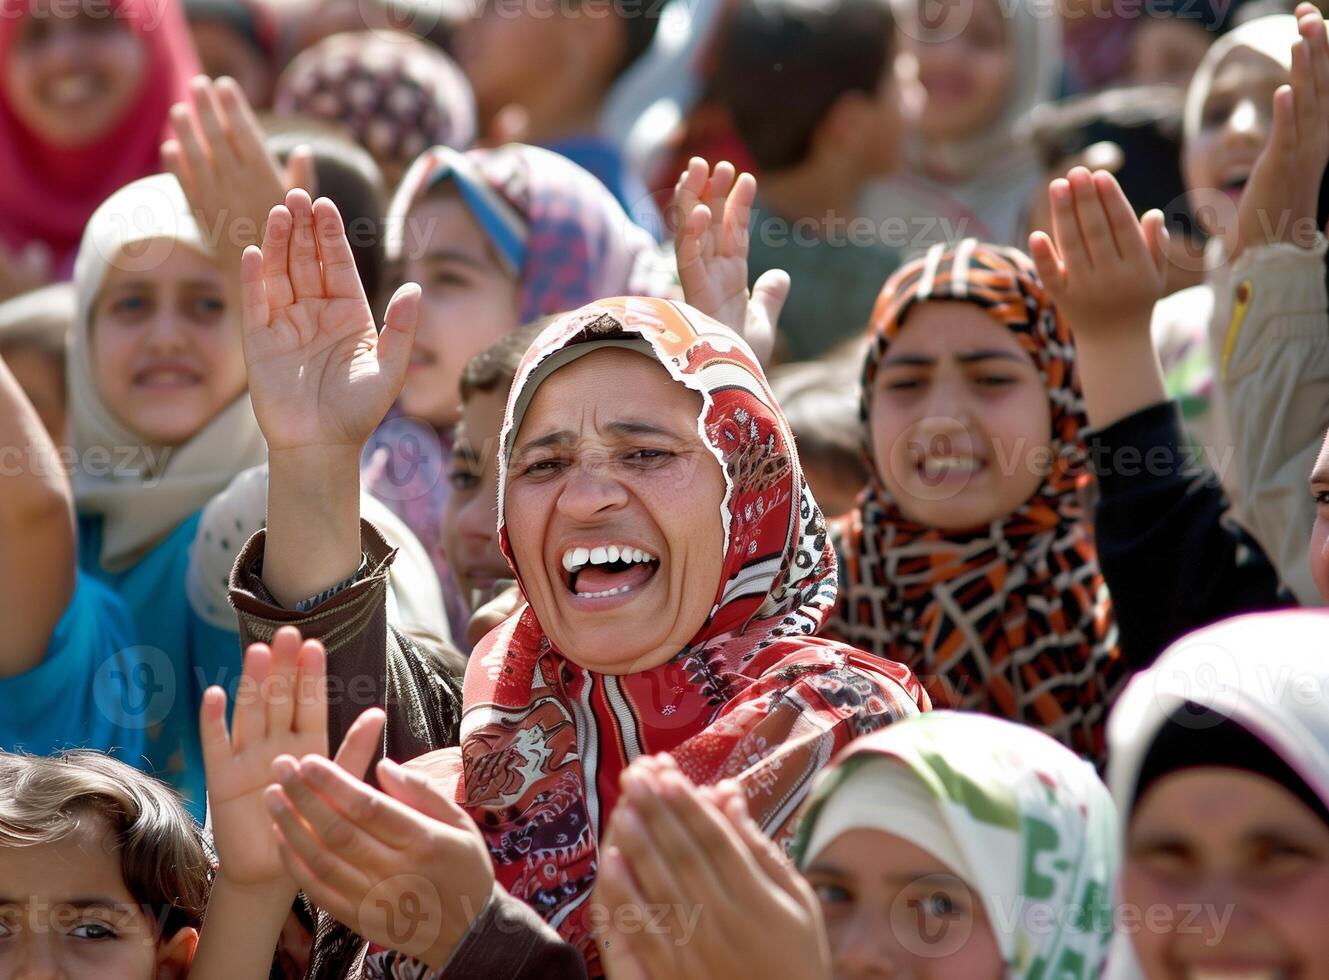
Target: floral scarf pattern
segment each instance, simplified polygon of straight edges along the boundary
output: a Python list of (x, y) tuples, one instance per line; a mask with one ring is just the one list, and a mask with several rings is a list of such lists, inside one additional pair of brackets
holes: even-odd
[(795, 848), (800, 864), (814, 857), (805, 851), (828, 801), (864, 761), (885, 757), (906, 765), (937, 804), (944, 823), (973, 872), (967, 883), (983, 904), (1005, 963), (1007, 980), (1098, 980), (1113, 933), (1112, 890), (1119, 860), (1117, 815), (1111, 796), (1091, 766), (1048, 737), (1029, 728), (993, 718), (941, 710), (898, 724), (852, 744), (818, 782), (801, 823)]
[[(872, 336), (862, 374), (860, 413), (871, 478), (856, 509), (836, 522), (832, 532), (842, 564), (840, 597), (826, 634), (910, 666), (927, 684), (936, 706), (972, 709), (1031, 724), (1101, 764), (1105, 756), (1104, 717), (1129, 672), (1117, 648), (1115, 619), (1090, 536), (1083, 499), (1089, 479), (1081, 434), (1087, 423), (1073, 370), (1074, 349), (1068, 329), (1046, 296), (1028, 258), (1014, 250), (985, 245), (969, 239), (950, 249), (935, 245), (925, 257), (903, 267), (886, 283), (872, 318)], [(978, 305), (1012, 332), (1040, 371), (1050, 402), (1053, 464), (1038, 490), (1021, 508), (977, 531), (955, 534), (919, 524), (904, 516), (877, 474), (870, 441), (871, 397), (878, 369), (913, 304), (930, 300), (958, 300)]]

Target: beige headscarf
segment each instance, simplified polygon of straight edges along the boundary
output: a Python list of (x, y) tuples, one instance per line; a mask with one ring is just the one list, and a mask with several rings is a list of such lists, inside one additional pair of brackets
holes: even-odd
[[(1004, 0), (1000, 4), (1016, 69), (1007, 101), (996, 118), (970, 135), (943, 143), (909, 140), (906, 144), (907, 159), (904, 172), (873, 184), (863, 193), (860, 205), (865, 215), (877, 222), (903, 218), (909, 222), (908, 258), (940, 241), (952, 244), (972, 236), (994, 244), (1024, 247), (1026, 211), (1032, 194), (1043, 178), (1042, 166), (1031, 139), (1023, 133), (1020, 124), (1036, 106), (1056, 99), (1062, 66), (1062, 33), (1056, 5), (1052, 0)], [(893, 0), (901, 31), (920, 32), (920, 0)]]
[[(92, 313), (111, 266), (151, 270), (173, 246), (184, 245), (210, 257), (212, 252), (194, 218), (178, 182), (171, 175), (154, 175), (128, 184), (105, 201), (89, 219), (73, 268), (78, 311), (71, 331), (67, 375), (70, 400), (70, 442), (78, 455), (72, 479), (78, 512), (103, 515), (104, 521), (100, 566), (112, 572), (132, 566), (231, 481), (240, 471), (266, 461), (266, 447), (246, 393), (231, 403), (183, 445), (168, 449), (151, 445), (123, 424), (104, 403), (96, 382), (92, 358)], [(87, 466), (90, 449), (109, 465)]]

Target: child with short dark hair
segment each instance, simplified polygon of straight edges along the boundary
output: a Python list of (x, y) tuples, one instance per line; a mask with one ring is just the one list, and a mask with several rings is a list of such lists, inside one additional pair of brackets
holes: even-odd
[(119, 980), (167, 980), (188, 975), (210, 889), (211, 863), (202, 833), (172, 791), (156, 780), (98, 752), (80, 751), (50, 758), (0, 752), (0, 974), (9, 977), (35, 975), (112, 978)]
[(596, 176), (636, 220), (658, 219), (639, 176), (631, 171), (621, 150), (600, 131), (600, 114), (611, 87), (653, 44), (662, 4), (624, 0), (539, 0), (515, 4), (499, 0), (489, 0), (457, 31), (457, 57), (475, 92), (482, 131), (496, 143), (515, 139), (539, 145), (569, 158)]
[(886, 0), (845, 0), (814, 6), (787, 0), (746, 0), (734, 14), (720, 51), (714, 89), (718, 100), (729, 109), (736, 131), (761, 170), (761, 199), (754, 205), (749, 261), (752, 283), (771, 268), (789, 270), (794, 284), (780, 324), (785, 356), (795, 359), (813, 359), (847, 337), (860, 333), (870, 314), (883, 278), (899, 265), (900, 255), (883, 233), (888, 228), (861, 220), (857, 196), (866, 182), (890, 173), (896, 166), (901, 136), (900, 90), (895, 77), (894, 20)]

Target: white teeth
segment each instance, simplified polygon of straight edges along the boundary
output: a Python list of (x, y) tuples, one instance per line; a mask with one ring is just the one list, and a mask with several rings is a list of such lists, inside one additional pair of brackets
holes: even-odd
[(628, 586), (624, 586), (613, 589), (599, 592), (589, 593), (577, 593), (581, 598), (594, 598), (607, 597), (619, 594), (625, 593), (630, 590)]
[(591, 548), (577, 547), (567, 549), (563, 555), (561, 561), (564, 570), (572, 574), (589, 564), (601, 565), (618, 562), (633, 563), (644, 563), (658, 561), (656, 557), (644, 551), (626, 546), (610, 545)]
[(928, 457), (923, 460), (923, 471), (929, 475), (942, 475), (954, 472), (964, 472), (969, 473), (976, 472), (980, 466), (979, 461), (972, 457)]

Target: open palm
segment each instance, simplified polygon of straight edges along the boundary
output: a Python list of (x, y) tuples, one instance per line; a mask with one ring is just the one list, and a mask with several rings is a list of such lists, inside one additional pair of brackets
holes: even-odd
[(415, 330), (420, 292), (415, 283), (402, 286), (389, 304), (382, 333), (377, 332), (339, 213), (329, 199), (311, 202), (307, 193), (296, 188), (269, 215), (261, 247), (249, 246), (242, 259), (243, 342), (252, 406), (271, 451), (322, 446), (361, 446), (384, 416), (402, 388)]
[[(248, 648), (229, 732), (225, 718), (227, 696), (221, 687), (208, 688), (200, 713), (200, 728), (213, 836), (223, 873), (232, 883), (255, 886), (286, 877), (262, 793), (271, 782), (273, 761), (281, 756), (301, 757), (328, 754), (326, 654), (319, 640), (303, 640), (297, 629), (285, 626), (276, 633), (271, 644), (254, 643)], [(368, 711), (350, 728), (335, 761), (355, 778), (362, 778), (378, 747), (383, 718), (382, 711)]]

